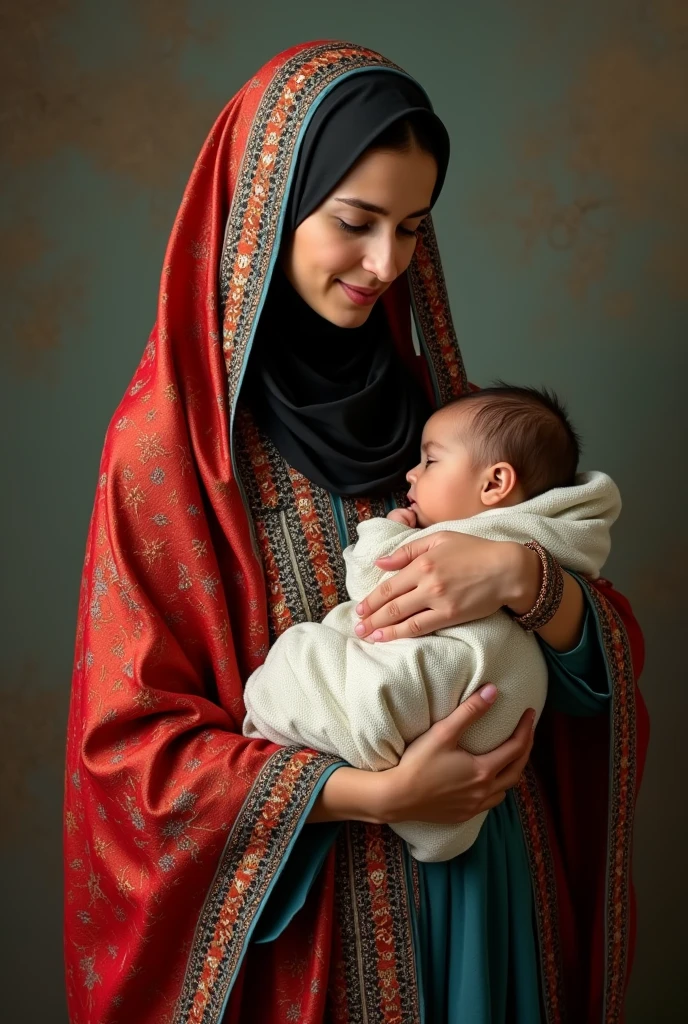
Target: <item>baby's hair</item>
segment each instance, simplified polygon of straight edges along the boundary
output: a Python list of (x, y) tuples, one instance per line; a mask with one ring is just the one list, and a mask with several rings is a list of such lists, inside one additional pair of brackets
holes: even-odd
[(571, 423), (563, 403), (551, 389), (509, 385), (499, 380), (494, 386), (468, 393), (448, 403), (444, 408), (473, 407), (469, 442), (476, 465), (487, 466), (503, 461), (511, 464), (528, 499), (553, 488), (571, 486), (574, 482), (581, 451), (581, 440)]

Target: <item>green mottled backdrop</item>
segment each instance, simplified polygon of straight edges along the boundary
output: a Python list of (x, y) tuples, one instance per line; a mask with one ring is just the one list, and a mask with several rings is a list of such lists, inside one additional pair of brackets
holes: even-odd
[(688, 288), (688, 5), (685, 0), (519, 0), (415, 0), (350, 0), (327, 11), (323, 1), (120, 0), (117, 4), (79, 0), (15, 0), (0, 4), (0, 218), (2, 415), (2, 732), (0, 740), (3, 967), (2, 1019), (13, 1024), (61, 1024), (65, 1019), (62, 988), (60, 827), (63, 741), (81, 563), (103, 432), (142, 351), (155, 311), (157, 283), (166, 239), (186, 176), (213, 118), (228, 97), (274, 52), (308, 38), (347, 38), (377, 48), (421, 79), (451, 131), (454, 157), (436, 218), (456, 323), (471, 379), (551, 384), (562, 392), (586, 441), (585, 466), (608, 470), (621, 486), (626, 508), (616, 529), (609, 575), (629, 594), (647, 633), (648, 658), (644, 687), (654, 722), (653, 740), (638, 818), (636, 864), (640, 909), (640, 937), (629, 1011), (629, 1024), (686, 1020), (686, 828), (685, 760), (688, 681), (684, 667), (682, 587), (686, 570), (685, 353)]

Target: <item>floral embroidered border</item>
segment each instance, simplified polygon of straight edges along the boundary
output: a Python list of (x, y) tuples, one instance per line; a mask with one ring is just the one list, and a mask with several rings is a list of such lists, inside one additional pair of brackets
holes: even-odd
[(248, 410), (241, 408), (237, 416), (236, 447), (238, 469), (248, 501), (247, 511), (253, 522), (260, 547), (267, 581), (271, 643), (291, 624), (309, 619), (319, 621), (337, 604), (347, 599), (344, 568), (339, 537), (329, 494), (289, 467), (272, 442), (259, 428)]
[(427, 217), (420, 227), (415, 253), (409, 268), (409, 278), (415, 309), (436, 376), (441, 404), (468, 391), (469, 387), (451, 315), (445, 280), (431, 217)]
[(402, 842), (388, 827), (350, 822), (337, 847), (337, 911), (338, 945), (341, 951), (341, 977), (337, 978), (337, 1006), (333, 1007), (335, 1024), (416, 1024), (420, 1020), (419, 997), (411, 925), (411, 911), (404, 867)]
[(278, 751), (270, 758), (259, 775), (231, 831), (214, 880), (200, 915), (181, 993), (173, 1018), (174, 1024), (218, 1024), (223, 1013), (225, 1001), (236, 975), (249, 931), (264, 900), (269, 886), (283, 860), (317, 782), (328, 767), (337, 762), (337, 758), (286, 748)]

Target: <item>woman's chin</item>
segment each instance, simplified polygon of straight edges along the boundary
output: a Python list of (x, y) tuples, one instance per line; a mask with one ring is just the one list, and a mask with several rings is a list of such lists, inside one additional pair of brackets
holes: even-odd
[(373, 306), (358, 306), (338, 294), (329, 294), (322, 303), (319, 303), (316, 312), (335, 326), (346, 329), (356, 328), (362, 326), (370, 316)]
[(350, 329), (360, 327), (366, 322), (370, 315), (372, 308), (371, 306), (363, 308), (342, 309), (332, 310), (332, 313), (327, 315), (328, 319), (337, 326)]

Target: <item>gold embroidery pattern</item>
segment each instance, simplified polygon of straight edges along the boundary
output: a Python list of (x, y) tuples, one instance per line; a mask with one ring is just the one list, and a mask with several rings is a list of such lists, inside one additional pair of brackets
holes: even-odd
[(335, 1024), (408, 1024), (420, 1020), (419, 998), (411, 926), (411, 916), (401, 840), (387, 827), (351, 822), (337, 844), (337, 945), (341, 953), (340, 971), (333, 980), (333, 1007)]
[(326, 768), (337, 762), (336, 758), (285, 748), (273, 755), (260, 773), (234, 825), (220, 862), (214, 883), (207, 897), (200, 916), (180, 1000), (174, 1016), (174, 1024), (214, 1024), (219, 1021), (225, 998), (234, 980), (250, 927), (264, 899), (269, 884), (283, 858), (313, 791), (314, 784)]
[(409, 277), (414, 306), (435, 373), (439, 393), (440, 405), (466, 392), (469, 388), (451, 315), (445, 281), (431, 217), (427, 217), (421, 225), (415, 252), (409, 268)]

